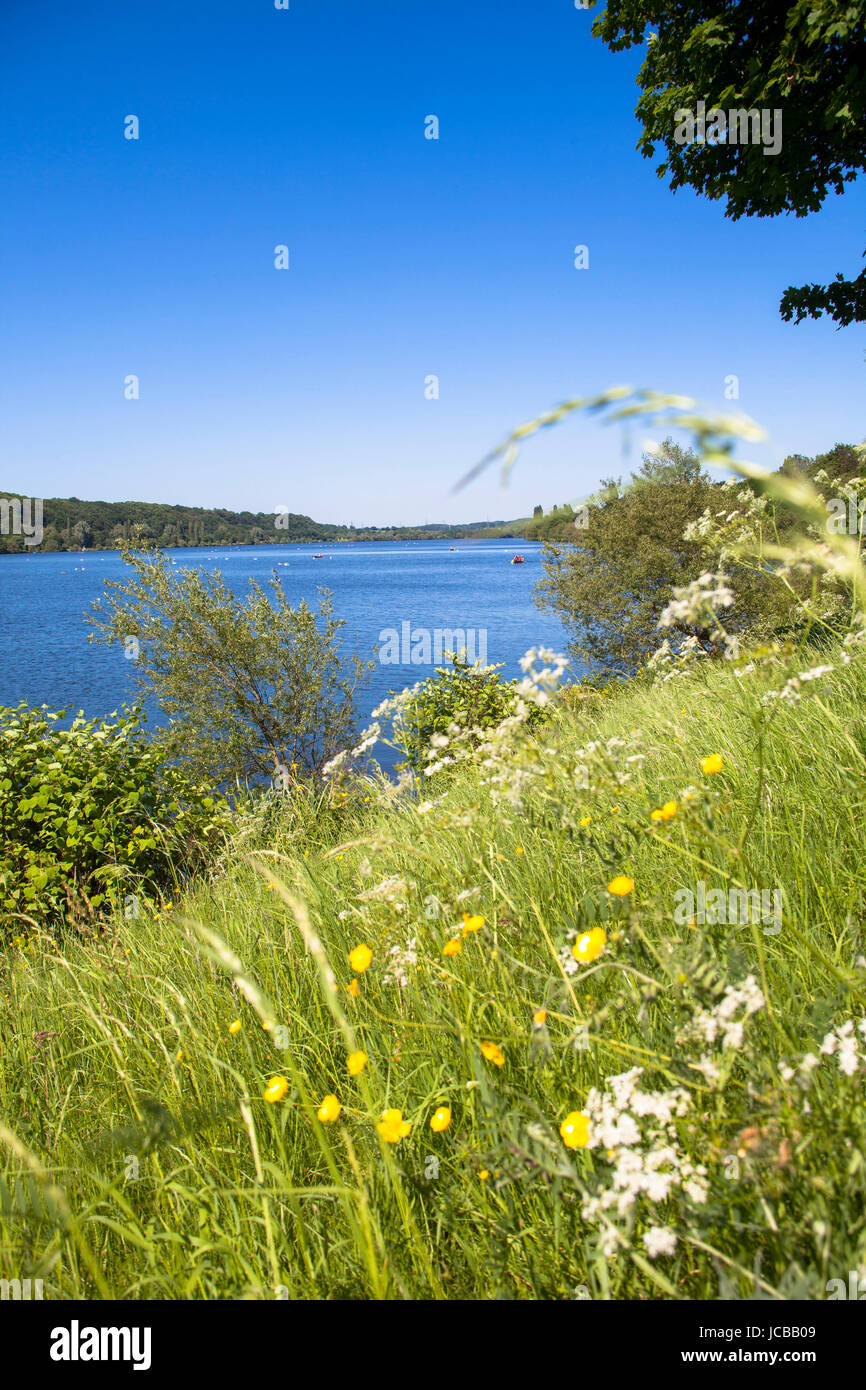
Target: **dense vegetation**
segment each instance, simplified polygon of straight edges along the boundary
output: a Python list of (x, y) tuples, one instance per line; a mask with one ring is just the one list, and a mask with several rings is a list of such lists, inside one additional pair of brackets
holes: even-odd
[[(636, 684), (614, 697), (592, 696), (524, 746), (499, 790), (466, 764), (424, 801), (375, 778), (298, 792), (274, 805), (265, 830), (239, 825), (234, 852), (138, 922), (121, 920), (97, 946), (23, 926), (1, 962), (5, 1038), (0, 1076), (5, 1144), (0, 1275), (44, 1277), (49, 1297), (195, 1298), (366, 1297), (825, 1297), (828, 1281), (866, 1262), (866, 1141), (862, 828), (866, 779), (866, 671), (859, 657), (797, 705), (767, 700), (800, 666), (777, 659), (740, 678), (721, 662), (659, 689)], [(674, 916), (679, 895), (704, 879), (710, 888), (779, 891), (781, 918), (744, 924)]]
[[(260, 513), (137, 502), (110, 502), (49, 498), (43, 500), (43, 539), (38, 549), (50, 552), (121, 548), (124, 544), (142, 542), (169, 548), (212, 546), (289, 544), (307, 542), (335, 543), (347, 541), (406, 540), (434, 538), (455, 539), (487, 534), (506, 524), (481, 522), (453, 526), (437, 522), (420, 527), (356, 527), (317, 522), (304, 515), (289, 513)], [(24, 536), (11, 534), (11, 524), (8, 533), (0, 533), (0, 553), (18, 553), (31, 548), (24, 545)], [(0, 492), (2, 499), (23, 498), (27, 495), (10, 491)]]
[(104, 598), (93, 605), (91, 641), (121, 645), (133, 661), (142, 702), (153, 698), (171, 721), (156, 737), (164, 753), (214, 785), (259, 783), (269, 778), (284, 790), (301, 775), (316, 772), (354, 736), (355, 694), (373, 664), (342, 658), (340, 634), (345, 622), (334, 617), (329, 591), (322, 589), (317, 612), (303, 600), (293, 609), (276, 575), (270, 580), (270, 595), (252, 580), (246, 600), (235, 597), (219, 572), (178, 567), (157, 550), (123, 548), (123, 556), (131, 576), (126, 581), (106, 580)]
[[(686, 186), (713, 200), (724, 198), (727, 217), (796, 215), (802, 217), (819, 210), (830, 194), (842, 194), (866, 167), (866, 86), (862, 77), (866, 37), (866, 0), (755, 0), (747, 6), (736, 0), (687, 0), (673, 7), (664, 0), (610, 0), (593, 23), (593, 30), (614, 52), (646, 44), (644, 60), (636, 77), (641, 93), (635, 113), (643, 126), (638, 147), (647, 158), (661, 145), (666, 157), (656, 169), (660, 177), (668, 176), (672, 190)], [(838, 271), (832, 282), (788, 287), (781, 298), (780, 311), (786, 321), (827, 316), (841, 326), (866, 320), (866, 269), (852, 279)], [(767, 151), (763, 121), (760, 141), (731, 142), (725, 119), (716, 125), (713, 108), (722, 113), (752, 110), (770, 117), (779, 137), (775, 148)], [(696, 112), (699, 100), (705, 102), (708, 126), (683, 144), (676, 138), (683, 111)]]
[[(657, 649), (659, 620), (675, 593), (725, 565), (734, 597), (725, 617), (725, 640), (787, 637), (804, 624), (814, 628), (814, 615), (804, 603), (813, 585), (809, 572), (789, 574), (785, 585), (780, 585), (774, 568), (724, 554), (731, 527), (716, 529), (711, 521), (717, 513), (742, 512), (743, 523), (763, 506), (761, 481), (744, 481), (732, 489), (730, 482), (713, 481), (695, 452), (665, 439), (623, 486), (621, 479), (610, 480), (585, 508), (579, 526), (565, 525), (544, 549), (545, 577), (540, 587), (539, 602), (557, 612), (574, 637), (571, 650), (576, 660), (606, 680), (632, 675)], [(809, 481), (824, 473), (836, 479), (824, 521), (842, 511), (847, 529), (849, 504), (842, 491), (866, 466), (864, 447), (839, 445), (814, 459), (791, 455), (778, 472), (781, 479)], [(762, 543), (781, 544), (798, 528), (797, 512), (781, 496), (763, 519)], [(667, 624), (671, 636), (697, 642), (710, 651), (721, 637), (711, 624), (670, 613)], [(832, 617), (826, 603), (821, 615), (825, 631), (844, 631), (851, 614), (843, 598)], [(825, 597), (829, 605), (831, 581), (825, 581)]]
[(163, 758), (155, 745), (144, 737), (142, 714), (136, 710), (90, 722), (79, 716), (64, 726), (64, 711), (32, 710), (23, 705), (0, 712), (0, 921), (9, 930), (68, 921), (89, 928), (122, 907), (125, 915), (137, 919), (143, 907), (201, 870), (223, 844), (230, 823), (227, 805)]
[[(457, 668), (387, 702), (353, 749), (313, 775), (234, 806), (230, 828), (220, 805), (200, 802), (220, 840), (174, 880), (153, 875), (136, 914), (108, 913), (95, 936), (92, 915), (16, 913), (0, 958), (4, 1037), (0, 1068), (0, 1276), (44, 1279), (48, 1298), (824, 1298), (866, 1265), (866, 969), (861, 825), (866, 804), (866, 598), (858, 536), (827, 531), (826, 495), (863, 500), (859, 476), (816, 470), (814, 488), (798, 467), (762, 478), (742, 463), (751, 481), (701, 513), (699, 538), (724, 563), (767, 570), (800, 607), (804, 621), (759, 643), (732, 644), (724, 616), (737, 605), (722, 572), (674, 589), (658, 623), (668, 637), (645, 672), (613, 687), (562, 684), (565, 663), (550, 652), (528, 652), (517, 684)], [(60, 738), (23, 710), (7, 716), (6, 792), (17, 804), (7, 837), (52, 849), (61, 867), (95, 853), (107, 866), (135, 849), (135, 819), (157, 853), (172, 801), (153, 806), (151, 782), (125, 754), (103, 787), (98, 740), (117, 750), (123, 727), (79, 729), (65, 763)], [(413, 766), (391, 781), (366, 760), (389, 719)], [(63, 809), (75, 802), (67, 846), (58, 845)], [(689, 641), (675, 625), (705, 626), (711, 641)], [(111, 827), (97, 846), (88, 830), (96, 814)]]

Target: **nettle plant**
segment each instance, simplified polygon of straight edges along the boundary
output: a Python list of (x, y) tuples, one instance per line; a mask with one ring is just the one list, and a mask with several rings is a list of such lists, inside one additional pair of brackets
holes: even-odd
[(56, 926), (62, 919), (93, 923), (120, 908), (135, 919), (144, 903), (158, 900), (165, 891), (201, 866), (230, 825), (229, 807), (179, 769), (165, 763), (142, 733), (143, 715), (137, 708), (96, 722), (79, 715), (68, 727), (61, 724), (66, 712), (22, 705), (0, 711), (0, 923)]

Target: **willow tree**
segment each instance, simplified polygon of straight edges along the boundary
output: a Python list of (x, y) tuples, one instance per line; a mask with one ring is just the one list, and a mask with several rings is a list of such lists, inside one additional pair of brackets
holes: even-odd
[(340, 632), (345, 622), (335, 618), (330, 593), (320, 588), (317, 612), (303, 600), (293, 608), (276, 576), (270, 580), (270, 594), (252, 580), (246, 598), (235, 597), (219, 572), (176, 568), (161, 552), (124, 547), (121, 554), (131, 574), (124, 580), (106, 580), (104, 597), (93, 605), (90, 641), (121, 645), (134, 668), (140, 699), (157, 703), (170, 722), (156, 734), (168, 755), (184, 760), (199, 775), (218, 785), (233, 782), (249, 785), (270, 779), (283, 788), (302, 772), (315, 773), (353, 738), (355, 731), (355, 694), (374, 663), (343, 659)]

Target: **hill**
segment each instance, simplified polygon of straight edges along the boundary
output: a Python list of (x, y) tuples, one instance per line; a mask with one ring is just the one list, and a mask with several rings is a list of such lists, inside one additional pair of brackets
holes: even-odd
[[(303, 514), (289, 513), (280, 514), (203, 508), (134, 501), (117, 502), (91, 501), (73, 498), (43, 498), (43, 540), (38, 548), (43, 551), (111, 549), (136, 536), (167, 548), (324, 542), (432, 539), (460, 539), (508, 532), (510, 524), (503, 521), (460, 524), (434, 523), (413, 527), (357, 527), (318, 522)], [(19, 553), (25, 549), (23, 534), (11, 534), (15, 526), (5, 507), (0, 518), (0, 553)], [(0, 491), (0, 500), (26, 499), (27, 494), (12, 490)]]

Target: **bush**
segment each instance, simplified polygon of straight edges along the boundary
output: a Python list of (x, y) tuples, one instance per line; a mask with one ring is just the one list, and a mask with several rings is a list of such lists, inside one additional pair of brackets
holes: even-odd
[(270, 581), (270, 596), (252, 580), (246, 602), (236, 598), (219, 573), (173, 567), (162, 553), (123, 546), (121, 554), (131, 573), (126, 582), (106, 580), (104, 599), (94, 604), (91, 640), (120, 645), (136, 659), (137, 687), (142, 701), (155, 700), (172, 722), (154, 737), (169, 757), (182, 759), (193, 775), (217, 784), (257, 785), (269, 779), (285, 790), (301, 771), (316, 773), (354, 734), (354, 696), (373, 665), (354, 658), (344, 663), (339, 635), (345, 621), (336, 619), (328, 591), (322, 589), (317, 612), (302, 601), (293, 609), (276, 577)]
[[(448, 738), (456, 725), (476, 746), (482, 741), (486, 731), (496, 728), (515, 711), (519, 697), (516, 682), (504, 680), (499, 673), (501, 668), (465, 664), (455, 657), (451, 667), (438, 668), (432, 676), (417, 685), (401, 705), (395, 735), (397, 745), (414, 771), (419, 773), (426, 763), (428, 751), (435, 746), (433, 738)], [(530, 729), (544, 719), (544, 712), (537, 704), (528, 708), (527, 722)]]
[(126, 899), (126, 915), (137, 916), (138, 900), (153, 898), (201, 865), (206, 851), (229, 824), (227, 803), (208, 794), (179, 769), (161, 764), (157, 750), (142, 736), (143, 715), (136, 709), (103, 721), (88, 721), (79, 715), (68, 728), (58, 724), (66, 712), (20, 706), (0, 709), (0, 923), (22, 919), (51, 925), (68, 916), (92, 921), (114, 910)]

